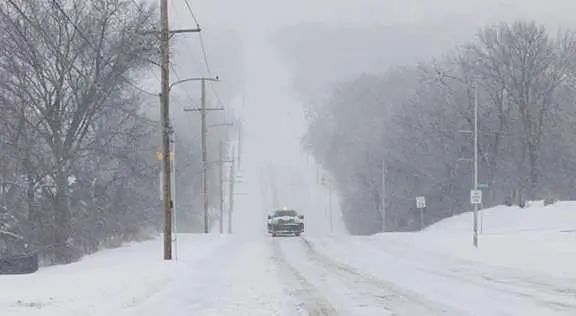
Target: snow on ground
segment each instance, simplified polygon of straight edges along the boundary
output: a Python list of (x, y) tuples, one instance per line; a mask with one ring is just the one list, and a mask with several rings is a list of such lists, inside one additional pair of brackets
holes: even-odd
[(301, 238), (275, 238), (259, 236), (184, 235), (179, 240), (179, 260), (167, 263), (161, 260), (161, 240), (148, 241), (98, 253), (71, 265), (42, 268), (37, 274), (18, 276), (0, 276), (0, 316), (39, 315), (53, 316), (104, 315), (152, 316), (161, 315), (378, 315), (523, 315), (576, 315), (576, 232), (576, 203), (564, 202), (545, 207), (535, 204), (525, 209), (501, 207), (484, 210), (484, 230), (480, 237), (480, 249), (471, 246), (471, 214), (463, 214), (440, 222), (419, 233), (388, 233), (362, 237), (308, 235)]
[[(576, 232), (576, 202), (572, 201), (563, 202), (559, 202), (545, 207), (542, 202), (537, 202), (530, 202), (526, 208), (499, 206), (479, 211), (479, 220), (484, 233), (489, 234), (503, 234), (515, 232), (540, 232), (544, 231), (559, 232)], [(426, 232), (452, 232), (463, 233), (470, 232), (472, 225), (472, 212), (467, 212), (462, 214), (446, 219), (427, 228)]]
[[(268, 249), (259, 243), (214, 235), (190, 235), (179, 238), (179, 257), (177, 261), (165, 262), (161, 259), (161, 238), (116, 249), (103, 251), (70, 265), (47, 267), (32, 275), (0, 276), (0, 316), (22, 315), (62, 316), (101, 315), (276, 315), (281, 315), (284, 304), (282, 290), (272, 266), (266, 263)], [(258, 312), (261, 307), (266, 312)]]
[(313, 251), (327, 258), (336, 259), (348, 268), (367, 274), (375, 279), (390, 282), (413, 294), (406, 296), (417, 295), (447, 308), (448, 314), (473, 315), (576, 315), (576, 231), (576, 202), (563, 202), (546, 207), (536, 203), (525, 209), (513, 207), (497, 207), (485, 210), (483, 215), (484, 229), (480, 237), (480, 249), (472, 248), (472, 215), (467, 213), (442, 221), (428, 228), (423, 233), (389, 233), (366, 237), (311, 238), (308, 242)]
[(464, 259), (477, 261), (524, 270), (545, 273), (559, 277), (569, 277), (576, 278), (576, 221), (576, 202), (560, 202), (553, 205), (545, 206), (540, 202), (535, 202), (524, 208), (500, 206), (481, 211), (479, 215), (481, 225), (480, 242), (479, 250), (470, 247), (472, 235), (472, 213), (468, 212), (442, 221), (426, 229), (425, 233), (412, 236), (413, 239), (426, 238), (429, 250), (448, 254)]

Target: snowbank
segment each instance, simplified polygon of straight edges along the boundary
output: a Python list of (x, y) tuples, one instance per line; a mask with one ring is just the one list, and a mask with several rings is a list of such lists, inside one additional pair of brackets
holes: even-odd
[(576, 279), (576, 202), (562, 202), (545, 207), (539, 203), (533, 203), (530, 208), (499, 207), (483, 210), (484, 229), (479, 238), (479, 249), (472, 246), (472, 213), (466, 213), (442, 221), (429, 227), (424, 232), (404, 233), (384, 233), (371, 236), (345, 237), (341, 236), (310, 238), (310, 242), (315, 251), (353, 268), (357, 274), (390, 283), (405, 291), (408, 298), (420, 297), (462, 312), (451, 313), (457, 315), (576, 315), (576, 302), (574, 298)]
[(183, 250), (178, 261), (167, 262), (162, 260), (162, 238), (140, 243), (134, 243), (116, 249), (106, 250), (85, 257), (80, 261), (72, 264), (42, 268), (36, 273), (28, 275), (0, 275), (0, 315), (59, 315), (117, 315), (119, 311), (128, 311), (162, 290), (184, 275), (191, 274), (186, 272), (204, 258), (208, 257), (225, 243), (226, 238), (215, 238), (209, 235), (188, 235), (178, 239)]
[(418, 233), (401, 233), (381, 234), (368, 238), (370, 244), (378, 246), (411, 249), (416, 252), (441, 255), (457, 260), (473, 261), (495, 266), (504, 267), (534, 273), (540, 273), (552, 276), (576, 278), (576, 211), (576, 202), (571, 201), (545, 206), (540, 202), (532, 202), (525, 208), (499, 206), (479, 211), (479, 221), (480, 229), (478, 250), (472, 246), (472, 236), (473, 214), (468, 212), (443, 220)]
[[(567, 202), (560, 202), (545, 207), (542, 202), (530, 202), (526, 208), (499, 206), (479, 211), (479, 221), (480, 229), (486, 234), (497, 234), (526, 231), (546, 231), (550, 232), (569, 231), (576, 231), (576, 202), (571, 201)], [(468, 212), (443, 220), (427, 228), (425, 232), (469, 232), (472, 226), (473, 216), (473, 212)]]

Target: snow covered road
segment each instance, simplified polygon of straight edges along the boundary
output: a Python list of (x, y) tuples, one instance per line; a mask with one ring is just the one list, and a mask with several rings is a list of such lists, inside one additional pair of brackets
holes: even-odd
[[(312, 239), (305, 247), (312, 248), (316, 256), (322, 258), (323, 266), (333, 265), (346, 273), (361, 275), (371, 283), (389, 285), (390, 293), (405, 300), (406, 304), (399, 304), (398, 300), (384, 303), (382, 307), (390, 310), (395, 315), (433, 315), (437, 314), (456, 315), (576, 315), (576, 279), (557, 277), (551, 274), (524, 271), (520, 268), (514, 268), (498, 266), (460, 259), (443, 253), (430, 252), (415, 245), (394, 242), (395, 238), (391, 238), (391, 242), (382, 242), (387, 236), (381, 236), (376, 243), (373, 238), (335, 238)], [(371, 293), (386, 293), (387, 286), (373, 286)], [(417, 306), (426, 310), (418, 313)], [(382, 315), (386, 313), (381, 312), (367, 315)]]
[[(85, 258), (80, 262), (65, 266), (43, 268), (37, 274), (22, 276), (0, 276), (0, 316), (23, 315), (75, 315), (136, 315), (140, 316), (175, 315), (417, 315), (576, 315), (576, 273), (568, 271), (547, 271), (492, 262), (482, 255), (476, 257), (449, 252), (451, 248), (441, 249), (430, 233), (386, 234), (369, 237), (331, 236), (319, 237), (287, 238), (194, 235), (182, 236), (179, 242), (180, 248), (178, 261), (166, 263), (161, 260), (160, 239), (105, 251)], [(575, 256), (567, 255), (566, 265), (575, 264)], [(489, 245), (490, 236), (484, 236), (483, 241)]]
[[(310, 241), (306, 239), (275, 240), (275, 246), (279, 248), (284, 255), (284, 259), (291, 267), (295, 274), (303, 277), (304, 281), (316, 289), (315, 297), (320, 297), (330, 303), (321, 305), (322, 309), (318, 311), (314, 308), (307, 310), (313, 315), (449, 315), (460, 315), (455, 311), (451, 311), (445, 306), (429, 301), (424, 297), (382, 279), (377, 278), (353, 267), (342, 263), (341, 260), (332, 258), (317, 251)], [(305, 301), (309, 298), (295, 296), (295, 299)], [(329, 310), (326, 306), (330, 306)]]

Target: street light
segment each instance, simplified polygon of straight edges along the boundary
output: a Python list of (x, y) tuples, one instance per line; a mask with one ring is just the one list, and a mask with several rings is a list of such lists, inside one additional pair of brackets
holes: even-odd
[(174, 82), (169, 85), (169, 91), (175, 86), (180, 84), (192, 81), (211, 81), (215, 82), (220, 81), (219, 77), (217, 75), (215, 78), (205, 77), (196, 77), (179, 80)]
[(458, 158), (458, 161), (468, 161), (473, 163), (473, 187), (470, 194), (471, 203), (474, 207), (473, 216), (473, 246), (478, 248), (478, 212), (482, 197), (481, 191), (479, 191), (480, 186), (479, 183), (479, 144), (479, 121), (478, 114), (479, 102), (478, 87), (477, 83), (474, 83), (473, 90), (473, 109), (474, 123), (473, 130), (459, 130), (460, 133), (465, 134), (470, 134), (473, 138), (473, 159), (467, 158)]

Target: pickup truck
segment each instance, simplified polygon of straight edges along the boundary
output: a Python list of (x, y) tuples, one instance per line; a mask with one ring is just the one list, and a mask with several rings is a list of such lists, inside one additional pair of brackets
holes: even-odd
[(290, 235), (299, 236), (304, 230), (304, 216), (299, 214), (294, 210), (290, 210), (285, 209), (281, 210), (276, 210), (272, 215), (268, 215), (268, 232), (274, 237), (281, 235)]

